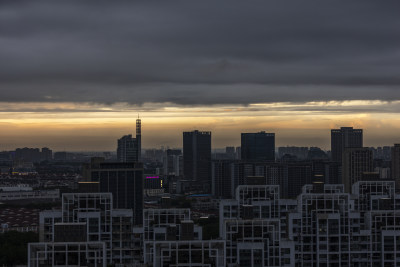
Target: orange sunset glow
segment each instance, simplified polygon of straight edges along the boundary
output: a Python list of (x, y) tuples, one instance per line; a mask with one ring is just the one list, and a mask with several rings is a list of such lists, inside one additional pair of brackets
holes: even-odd
[[(144, 147), (148, 148), (164, 146), (181, 147), (181, 133), (186, 130), (203, 129), (212, 131), (213, 147), (217, 148), (232, 145), (240, 145), (240, 132), (251, 132), (264, 130), (276, 132), (278, 146), (292, 145), (301, 146), (318, 146), (329, 149), (329, 130), (344, 125), (365, 129), (365, 140), (367, 145), (372, 146), (379, 144), (379, 139), (385, 139), (389, 144), (397, 141), (397, 134), (400, 128), (400, 119), (397, 114), (384, 111), (389, 107), (397, 109), (400, 105), (400, 101), (394, 102), (370, 101), (355, 101), (333, 102), (312, 102), (300, 104), (292, 103), (279, 103), (251, 104), (246, 106), (236, 105), (223, 105), (190, 107), (178, 106), (171, 104), (146, 104), (140, 107), (121, 103), (107, 106), (98, 104), (50, 103), (20, 103), (10, 104), (11, 108), (3, 105), (0, 115), (2, 130), (0, 135), (3, 140), (2, 149), (10, 149), (16, 146), (50, 146), (57, 150), (61, 150), (67, 147), (72, 150), (80, 151), (85, 150), (98, 151), (115, 149), (115, 139), (124, 134), (134, 133), (134, 121), (138, 114), (142, 117)], [(369, 112), (364, 111), (368, 108)]]

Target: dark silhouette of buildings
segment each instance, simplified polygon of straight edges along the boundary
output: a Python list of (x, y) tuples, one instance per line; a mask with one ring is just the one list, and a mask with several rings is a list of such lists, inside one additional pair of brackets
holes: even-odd
[(394, 181), (395, 179), (396, 187), (396, 188), (400, 188), (400, 144), (395, 144), (393, 148), (392, 146), (391, 165), (391, 177)]
[(302, 147), (289, 146), (285, 147), (279, 147), (278, 150), (278, 154), (279, 158), (281, 158), (286, 155), (289, 155), (296, 156), (298, 160), (304, 160), (306, 159), (308, 155), (309, 149), (308, 147)]
[(359, 148), (363, 147), (363, 129), (353, 129), (353, 127), (342, 127), (339, 129), (331, 129), (331, 150), (332, 160), (336, 162), (342, 162), (342, 156), (345, 148)]
[(41, 151), (42, 160), (47, 161), (49, 161), (53, 159), (53, 154), (52, 150), (46, 147), (43, 147)]
[(113, 207), (119, 209), (133, 209), (134, 224), (138, 225), (142, 223), (143, 204), (143, 164), (136, 162), (130, 162), (128, 163), (100, 163), (98, 168), (91, 171), (91, 181), (100, 183), (99, 188), (100, 192), (107, 192), (112, 193), (113, 199)]
[(141, 152), (142, 148), (141, 141), (141, 118), (140, 120), (138, 116), (138, 119), (136, 121), (136, 134), (137, 150), (138, 150), (137, 155), (137, 161), (141, 161)]
[(370, 149), (365, 147), (366, 148), (345, 148), (344, 151), (342, 161), (342, 182), (344, 185), (345, 192), (350, 193), (351, 187), (354, 183), (363, 180), (363, 173), (369, 173), (373, 171), (373, 153)]
[(267, 133), (263, 131), (258, 133), (241, 133), (241, 159), (245, 161), (275, 161), (275, 133)]
[(137, 162), (138, 160), (138, 147), (137, 140), (130, 135), (126, 135), (119, 139), (118, 138), (117, 158), (119, 162)]
[(212, 193), (215, 197), (224, 199), (231, 198), (235, 195), (235, 191), (239, 185), (279, 185), (280, 193), (284, 198), (295, 198), (301, 192), (301, 188), (306, 184), (314, 182), (313, 175), (318, 175), (319, 179), (325, 183), (325, 180), (338, 181), (335, 171), (336, 169), (327, 162), (321, 163), (322, 166), (314, 167), (312, 162), (282, 162), (278, 163), (272, 162), (248, 162), (228, 160), (214, 160), (212, 163)]
[(14, 159), (17, 160), (25, 162), (34, 162), (49, 161), (53, 159), (53, 155), (52, 150), (48, 149), (50, 148), (45, 147), (40, 150), (39, 148), (29, 148), (26, 147), (22, 148), (18, 148), (15, 150), (15, 154)]
[(191, 132), (183, 132), (183, 160), (184, 176), (186, 180), (196, 181), (202, 183), (206, 192), (211, 190), (211, 132), (205, 132), (196, 130)]
[(119, 162), (138, 162), (141, 158), (141, 120), (137, 118), (136, 123), (136, 138), (133, 138), (132, 135), (126, 135), (119, 139), (118, 138), (117, 154), (117, 158)]
[(212, 195), (218, 198), (225, 198), (225, 199), (233, 197), (234, 185), (234, 181), (232, 176), (233, 172), (232, 168), (233, 166), (233, 161), (229, 160), (216, 160), (212, 162)]
[(55, 152), (54, 155), (54, 160), (57, 161), (66, 161), (68, 157), (68, 156), (67, 152), (63, 151), (59, 151), (61, 152)]

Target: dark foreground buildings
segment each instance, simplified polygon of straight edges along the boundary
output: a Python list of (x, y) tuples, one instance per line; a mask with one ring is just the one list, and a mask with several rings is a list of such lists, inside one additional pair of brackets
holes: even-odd
[(190, 209), (179, 208), (144, 209), (142, 227), (132, 227), (132, 210), (117, 210), (112, 208), (112, 198), (110, 193), (63, 194), (62, 210), (43, 211), (40, 215), (40, 243), (31, 243), (28, 247), (28, 266), (103, 266), (114, 264), (121, 266), (231, 266), (399, 266), (400, 262), (400, 195), (395, 193), (395, 181), (359, 181), (352, 185), (350, 194), (344, 191), (344, 186), (340, 184), (309, 184), (304, 186), (296, 199), (281, 198), (279, 185), (241, 185), (236, 188), (234, 197), (219, 202), (219, 236), (212, 240), (203, 240), (203, 234), (206, 229), (193, 222)]
[(139, 225), (142, 223), (143, 201), (143, 167), (142, 163), (136, 163), (100, 163), (98, 169), (91, 169), (91, 180), (94, 182), (99, 182), (99, 191), (112, 193), (113, 199), (113, 207), (117, 209), (132, 209), (133, 211), (134, 220), (133, 221), (135, 225)]

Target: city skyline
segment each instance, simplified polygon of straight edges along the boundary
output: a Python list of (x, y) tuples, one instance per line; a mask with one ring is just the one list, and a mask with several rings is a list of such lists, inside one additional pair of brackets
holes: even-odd
[(389, 145), (400, 142), (397, 136), (400, 129), (400, 100), (398, 71), (400, 64), (398, 31), (400, 19), (397, 13), (400, 3), (388, 0), (384, 4), (371, 1), (352, 3), (341, 1), (326, 3), (308, 0), (300, 2), (281, 3), (277, 1), (259, 2), (253, 5), (234, 1), (224, 2), (205, 1), (189, 3), (146, 3), (119, 1), (115, 2), (99, 1), (94, 5), (77, 1), (58, 3), (47, 1), (2, 2), (0, 16), (1, 27), (0, 44), (0, 57), (5, 64), (0, 64), (0, 136), (3, 150), (26, 146), (49, 146), (57, 150), (114, 150), (116, 138), (134, 132), (134, 120), (139, 112), (145, 122), (143, 129), (143, 147), (181, 146), (180, 132), (198, 129), (213, 132), (213, 147), (238, 145), (240, 132), (268, 131), (277, 133), (277, 145), (317, 146), (328, 149), (329, 145), (329, 129), (345, 126), (365, 129), (365, 146)]
[[(206, 131), (212, 128), (212, 149), (222, 149), (229, 146), (240, 147), (240, 137), (241, 133), (267, 131), (276, 133), (276, 143), (275, 147), (295, 146), (300, 147), (319, 147), (325, 150), (330, 150), (330, 146), (331, 138), (330, 133), (331, 129), (343, 127), (352, 127), (348, 125), (336, 125), (332, 128), (316, 129), (288, 128), (274, 128), (249, 128), (244, 130), (228, 128), (222, 129), (214, 125), (210, 127), (190, 127), (174, 128), (175, 124), (169, 126), (171, 128), (164, 128), (163, 132), (160, 136), (154, 125), (148, 125), (144, 120), (143, 141), (143, 149), (172, 148), (183, 148), (182, 132), (195, 130)], [(51, 140), (50, 136), (39, 131), (37, 135), (26, 135), (22, 134), (15, 136), (9, 136), (8, 139), (14, 141), (9, 143), (3, 142), (0, 146), (0, 150), (5, 151), (25, 147), (49, 147), (55, 151), (88, 152), (113, 151), (117, 151), (117, 141), (121, 135), (128, 135), (134, 133), (134, 127), (128, 128), (124, 125), (120, 125), (117, 133), (115, 124), (108, 124), (109, 128), (105, 127), (103, 128), (106, 132), (115, 131), (112, 135), (99, 136), (98, 127), (81, 129), (75, 134), (81, 134), (80, 136), (72, 134), (62, 135), (58, 133), (54, 134), (54, 140)], [(380, 128), (367, 129), (363, 128), (365, 133), (364, 138), (364, 147), (375, 147), (392, 146), (400, 141), (395, 133), (390, 137), (386, 139), (382, 137)], [(292, 139), (293, 135), (296, 135), (297, 139)], [(372, 132), (372, 137), (368, 135)], [(88, 133), (83, 136), (82, 133)], [(146, 126), (150, 128), (146, 130)]]
[(214, 0), (191, 1), (62, 0), (0, 1), (0, 266), (133, 266), (137, 267), (188, 266), (400, 266), (400, 0), (326, 1), (311, 0), (261, 1)]

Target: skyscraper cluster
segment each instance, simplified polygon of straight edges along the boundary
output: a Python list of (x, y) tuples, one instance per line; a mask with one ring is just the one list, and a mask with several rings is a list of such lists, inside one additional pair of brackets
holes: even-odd
[[(374, 152), (369, 148), (363, 146), (363, 130), (349, 127), (331, 130), (331, 161), (325, 152), (318, 148), (302, 149), (287, 148), (282, 150), (282, 157), (277, 161), (275, 150), (275, 134), (263, 132), (253, 133), (242, 133), (240, 150), (230, 146), (225, 159), (213, 158), (211, 147), (211, 132), (198, 130), (183, 133), (183, 153), (178, 149), (166, 149), (163, 161), (164, 176), (161, 181), (158, 174), (144, 174), (148, 170), (141, 161), (141, 123), (138, 119), (135, 138), (125, 136), (118, 141), (118, 162), (107, 162), (99, 157), (91, 160), (88, 179), (80, 184), (81, 193), (63, 193), (61, 210), (45, 211), (40, 214), (40, 242), (29, 244), (29, 266), (72, 265), (103, 266), (116, 263), (120, 266), (338, 266), (400, 266), (400, 195), (396, 190), (400, 180), (400, 145), (396, 144), (391, 150), (391, 179), (383, 178), (375, 171)], [(216, 214), (218, 223), (218, 236), (205, 240), (205, 229), (200, 224), (203, 217), (195, 216), (190, 208), (176, 208), (184, 203), (170, 204), (182, 196), (211, 198), (217, 203), (215, 213), (207, 211), (213, 207), (204, 203), (196, 203), (196, 213), (207, 212), (211, 216)], [(175, 183), (177, 188), (169, 185), (167, 191), (154, 191), (170, 194), (157, 194), (147, 197), (153, 201), (144, 204), (144, 189), (160, 189), (166, 182)], [(180, 186), (180, 194), (173, 193)], [(290, 152), (299, 155), (291, 157)], [(240, 159), (235, 155), (240, 151)]]

